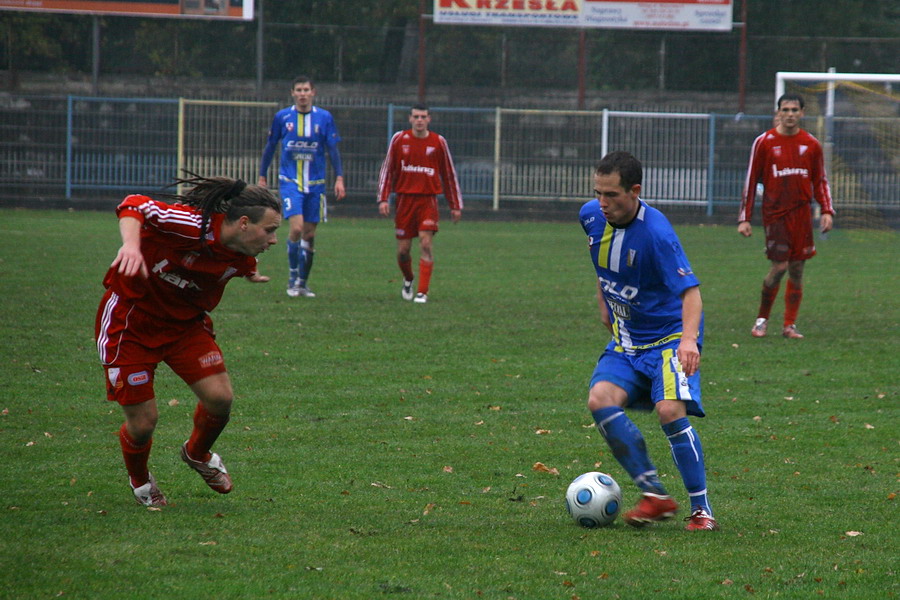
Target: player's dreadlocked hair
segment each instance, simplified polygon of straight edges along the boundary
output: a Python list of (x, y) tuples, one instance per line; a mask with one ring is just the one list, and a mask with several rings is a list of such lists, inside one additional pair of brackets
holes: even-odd
[(186, 178), (176, 178), (172, 186), (180, 185), (191, 186), (184, 194), (163, 194), (168, 198), (176, 202), (198, 208), (202, 211), (201, 240), (206, 236), (210, 216), (215, 213), (224, 214), (226, 221), (232, 222), (243, 216), (248, 216), (251, 222), (258, 223), (268, 208), (280, 213), (281, 207), (279, 201), (264, 187), (225, 177), (204, 177), (192, 172), (185, 170)]

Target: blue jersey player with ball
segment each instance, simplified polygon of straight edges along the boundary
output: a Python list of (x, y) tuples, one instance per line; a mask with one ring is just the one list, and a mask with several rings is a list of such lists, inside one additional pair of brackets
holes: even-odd
[(591, 259), (598, 278), (598, 296), (601, 318), (613, 337), (598, 360), (590, 381), (588, 408), (614, 456), (643, 493), (636, 507), (622, 516), (628, 524), (637, 527), (672, 518), (679, 507), (661, 483), (640, 430), (623, 410), (627, 408), (656, 410), (662, 428), (670, 444), (672, 455), (690, 497), (691, 511), (686, 530), (718, 530), (707, 496), (703, 447), (687, 416), (704, 417), (700, 389), (700, 355), (703, 338), (703, 314), (699, 283), (667, 217), (641, 200), (642, 164), (628, 152), (613, 152), (602, 158), (593, 176), (595, 199), (585, 203), (580, 212), (580, 222), (588, 238)]

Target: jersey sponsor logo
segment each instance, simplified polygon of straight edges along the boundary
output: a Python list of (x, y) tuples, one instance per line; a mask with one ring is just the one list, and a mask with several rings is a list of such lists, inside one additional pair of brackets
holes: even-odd
[(223, 360), (221, 353), (216, 351), (212, 351), (198, 358), (199, 364), (204, 368), (209, 368), (218, 364), (222, 364)]
[(408, 165), (405, 161), (401, 161), (401, 171), (411, 173), (422, 173), (426, 174), (430, 177), (434, 176), (435, 172), (434, 168), (425, 166), (413, 165)]
[(286, 151), (291, 153), (293, 160), (306, 161), (312, 161), (318, 149), (318, 141), (295, 140), (291, 140), (286, 143), (285, 147)]
[(631, 319), (630, 305), (610, 299), (608, 299), (608, 303), (613, 313), (618, 319), (627, 320)]
[(198, 291), (203, 291), (194, 281), (186, 279), (174, 273), (164, 271), (169, 262), (166, 258), (153, 266), (152, 273), (157, 274), (161, 280), (171, 284), (180, 289), (190, 289)]
[(130, 386), (136, 386), (145, 384), (150, 382), (150, 374), (146, 371), (135, 372), (131, 374), (127, 377), (127, 381)]
[(638, 295), (639, 289), (633, 286), (625, 285), (620, 288), (618, 282), (608, 280), (600, 276), (599, 279), (602, 291), (606, 294), (619, 297), (627, 301), (631, 300)]
[(777, 165), (772, 165), (773, 176), (777, 178), (798, 175), (807, 178), (809, 177), (809, 171), (804, 168), (793, 168), (787, 167), (783, 169), (779, 170)]

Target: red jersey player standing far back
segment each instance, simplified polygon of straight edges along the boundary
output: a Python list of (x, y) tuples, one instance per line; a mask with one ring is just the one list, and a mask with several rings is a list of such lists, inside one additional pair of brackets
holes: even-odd
[(776, 126), (756, 138), (752, 148), (738, 220), (738, 232), (747, 238), (752, 234), (751, 219), (758, 182), (763, 185), (762, 218), (765, 231), (767, 257), (772, 263), (763, 283), (759, 312), (751, 333), (755, 337), (765, 337), (770, 313), (785, 272), (789, 276), (785, 297), (783, 336), (790, 339), (803, 339), (795, 324), (802, 297), (802, 278), (805, 261), (816, 254), (812, 229), (811, 201), (814, 197), (821, 207), (820, 229), (823, 234), (832, 229), (834, 210), (825, 171), (822, 148), (817, 139), (799, 127), (804, 107), (803, 97), (795, 94), (784, 94), (777, 101)]
[[(380, 214), (387, 217), (390, 213), (389, 195), (396, 191), (395, 232), (397, 240), (397, 261), (404, 278), (401, 298), (419, 303), (427, 303), (434, 260), (432, 248), (433, 236), (437, 233), (439, 215), (436, 195), (443, 192), (450, 206), (452, 222), (457, 223), (461, 217), (463, 202), (453, 161), (445, 137), (428, 130), (431, 119), (427, 105), (417, 104), (411, 108), (409, 119), (412, 129), (397, 132), (392, 138), (380, 172), (377, 200)], [(412, 239), (419, 237), (420, 255), (418, 292), (413, 294), (413, 275), (411, 253)]]

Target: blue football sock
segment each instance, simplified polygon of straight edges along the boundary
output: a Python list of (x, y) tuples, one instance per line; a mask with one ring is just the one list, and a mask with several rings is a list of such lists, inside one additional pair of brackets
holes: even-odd
[(703, 508), (709, 515), (713, 514), (708, 500), (703, 449), (698, 434), (692, 427), (687, 416), (661, 426), (669, 441), (673, 459), (680, 473), (690, 498), (692, 508)]
[(287, 241), (287, 250), (290, 270), (292, 277), (296, 277), (300, 270), (302, 257), (301, 242)]
[(301, 283), (305, 283), (309, 276), (313, 262), (313, 258), (315, 253), (310, 243), (305, 240), (300, 242), (301, 248), (300, 271), (300, 277)]
[(662, 495), (668, 495), (658, 477), (657, 470), (650, 460), (646, 447), (645, 441), (639, 429), (627, 416), (621, 407), (606, 407), (591, 412), (600, 432), (607, 442), (614, 456), (642, 491)]

